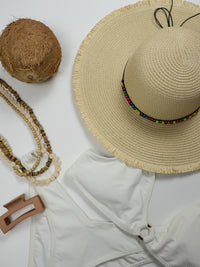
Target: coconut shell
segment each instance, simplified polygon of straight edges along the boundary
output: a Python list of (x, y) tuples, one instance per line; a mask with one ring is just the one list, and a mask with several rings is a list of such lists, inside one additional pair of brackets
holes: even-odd
[(5, 28), (0, 37), (0, 59), (4, 68), (8, 71), (8, 73), (19, 80), (29, 83), (36, 83), (44, 81), (56, 73), (60, 64), (61, 58), (61, 48), (59, 43), (56, 37), (52, 31), (45, 25), (41, 22), (30, 19), (20, 19), (11, 23)]

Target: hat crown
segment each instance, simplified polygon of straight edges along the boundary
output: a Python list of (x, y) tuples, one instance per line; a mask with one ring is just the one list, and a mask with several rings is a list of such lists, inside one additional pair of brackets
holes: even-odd
[(128, 94), (135, 106), (141, 111), (151, 117), (162, 120), (175, 120), (187, 116), (196, 110), (200, 105), (200, 35), (198, 32), (192, 31), (186, 28), (174, 27), (160, 30), (150, 38), (144, 42), (138, 47), (133, 55), (129, 58), (124, 75), (124, 81), (126, 88)]

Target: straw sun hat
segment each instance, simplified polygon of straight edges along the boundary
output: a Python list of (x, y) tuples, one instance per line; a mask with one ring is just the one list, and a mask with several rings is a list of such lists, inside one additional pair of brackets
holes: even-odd
[(105, 148), (123, 161), (133, 166), (149, 171), (160, 173), (175, 173), (186, 172), (200, 169), (200, 114), (199, 110), (200, 104), (200, 25), (199, 6), (185, 1), (173, 0), (145, 0), (135, 4), (126, 6), (115, 11), (103, 18), (90, 32), (82, 43), (75, 60), (73, 72), (73, 84), (75, 97), (82, 117), (90, 131)]

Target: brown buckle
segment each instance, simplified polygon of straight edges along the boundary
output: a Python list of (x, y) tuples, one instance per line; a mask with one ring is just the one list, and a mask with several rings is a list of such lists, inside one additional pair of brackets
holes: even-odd
[[(138, 238), (142, 241), (144, 241), (144, 238), (140, 235), (138, 235)], [(153, 227), (149, 224), (147, 224), (148, 229), (149, 228), (151, 228)]]
[(144, 239), (139, 235), (138, 234), (138, 238), (143, 241)]

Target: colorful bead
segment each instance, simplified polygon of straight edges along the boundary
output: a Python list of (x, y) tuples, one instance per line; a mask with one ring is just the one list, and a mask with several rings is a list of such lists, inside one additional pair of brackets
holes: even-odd
[(122, 86), (123, 94), (124, 94), (127, 101), (133, 110), (135, 110), (135, 112), (144, 118), (148, 120), (156, 123), (165, 124), (174, 124), (179, 123), (186, 120), (191, 118), (197, 114), (200, 109), (200, 107), (191, 114), (186, 116), (186, 117), (178, 119), (179, 120), (158, 120), (154, 118), (148, 116), (139, 110), (133, 103), (128, 95), (128, 94), (125, 87), (123, 80), (120, 82), (122, 83), (121, 88)]

